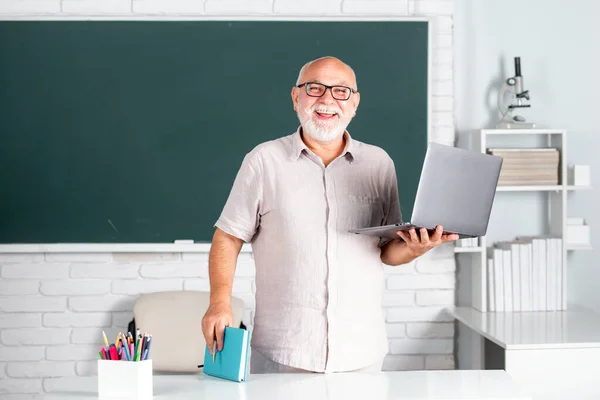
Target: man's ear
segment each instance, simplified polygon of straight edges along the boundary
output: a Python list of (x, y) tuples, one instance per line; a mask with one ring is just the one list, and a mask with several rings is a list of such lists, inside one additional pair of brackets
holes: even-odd
[(358, 92), (353, 95), (354, 97), (353, 102), (354, 100), (354, 114), (355, 116), (360, 102), (360, 93)]
[(297, 111), (298, 98), (299, 94), (298, 88), (294, 86), (292, 89), (291, 94), (293, 105), (294, 112), (295, 111)]

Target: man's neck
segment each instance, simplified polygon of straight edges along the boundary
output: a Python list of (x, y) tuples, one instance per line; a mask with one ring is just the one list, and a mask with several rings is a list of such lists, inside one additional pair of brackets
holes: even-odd
[(345, 135), (341, 135), (338, 139), (328, 142), (321, 142), (314, 139), (306, 134), (302, 133), (301, 137), (304, 142), (309, 149), (316, 155), (321, 158), (321, 159), (326, 167), (343, 152), (346, 144), (345, 141)]

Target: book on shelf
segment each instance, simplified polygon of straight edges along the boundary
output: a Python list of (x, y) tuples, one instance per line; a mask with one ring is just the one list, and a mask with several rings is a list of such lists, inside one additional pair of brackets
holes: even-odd
[(503, 241), (497, 242), (487, 250), (487, 293), (488, 311), (502, 312), (541, 311), (552, 311), (563, 310), (563, 278), (566, 270), (562, 264), (562, 241), (561, 237), (545, 236), (523, 236), (511, 241)]
[(557, 185), (559, 182), (559, 170), (560, 154), (558, 148), (488, 148), (487, 152), (493, 155), (500, 156), (503, 160), (498, 183), (499, 186), (508, 185)]
[(455, 246), (463, 248), (468, 247), (477, 247), (479, 244), (479, 239), (480, 238), (477, 237), (473, 238), (465, 238), (459, 239), (455, 241)]

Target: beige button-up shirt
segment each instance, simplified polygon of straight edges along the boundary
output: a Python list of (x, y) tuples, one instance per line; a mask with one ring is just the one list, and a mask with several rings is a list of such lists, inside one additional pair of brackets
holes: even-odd
[(382, 304), (384, 286), (383, 267), (380, 257), (382, 241), (373, 237), (348, 233), (351, 228), (401, 222), (401, 217), (394, 163), (384, 150), (355, 140), (345, 131), (346, 145), (343, 153), (326, 167), (320, 159), (305, 146), (298, 129), (294, 134), (258, 145), (244, 159), (221, 215), (216, 224), (218, 228), (251, 244), (256, 267), (256, 308), (251, 342), (253, 348), (275, 362), (294, 367), (319, 372), (348, 371), (368, 366), (388, 353), (388, 347)]

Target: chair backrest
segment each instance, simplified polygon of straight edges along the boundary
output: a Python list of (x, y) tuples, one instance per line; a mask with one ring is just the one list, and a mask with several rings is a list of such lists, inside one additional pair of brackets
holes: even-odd
[[(136, 328), (139, 328), (142, 333), (146, 332), (152, 334), (151, 355), (153, 370), (171, 372), (200, 372), (198, 365), (203, 364), (206, 345), (202, 331), (202, 319), (208, 307), (210, 294), (204, 291), (168, 291), (141, 295), (136, 301), (133, 310)], [(244, 305), (241, 299), (233, 297), (231, 301), (233, 316), (233, 326), (239, 327), (242, 320)]]

